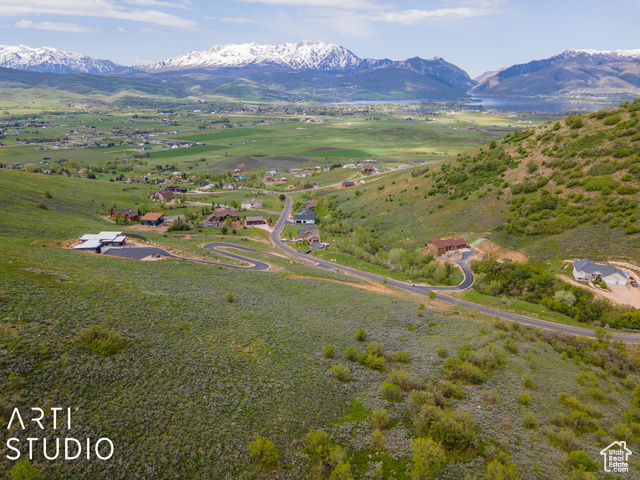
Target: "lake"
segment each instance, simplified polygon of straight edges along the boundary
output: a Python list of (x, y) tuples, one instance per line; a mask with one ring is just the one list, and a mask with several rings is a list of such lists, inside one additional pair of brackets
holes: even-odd
[[(500, 110), (514, 112), (560, 113), (571, 111), (596, 111), (608, 107), (614, 107), (631, 98), (623, 99), (600, 100), (591, 102), (566, 99), (525, 98), (509, 97), (470, 97), (470, 101), (465, 108), (472, 110), (480, 106), (484, 110)], [(454, 102), (436, 102), (426, 99), (398, 99), (396, 100), (379, 100), (343, 102), (325, 104), (329, 106), (359, 106), (391, 104), (396, 105), (405, 105), (423, 102), (434, 103), (456, 103)]]

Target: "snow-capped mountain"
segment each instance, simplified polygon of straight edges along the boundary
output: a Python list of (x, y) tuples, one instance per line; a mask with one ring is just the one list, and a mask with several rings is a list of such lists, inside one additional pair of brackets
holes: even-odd
[(567, 50), (561, 54), (554, 57), (562, 58), (577, 57), (581, 56), (586, 57), (591, 57), (596, 56), (607, 57), (617, 59), (636, 59), (640, 60), (640, 49), (630, 50), (599, 51), (598, 50), (582, 49), (578, 49), (576, 50)]
[(35, 48), (24, 46), (12, 46), (0, 45), (0, 67), (42, 72), (61, 73), (78, 73), (101, 74), (112, 73), (121, 71), (125, 68), (109, 60), (99, 60), (71, 52), (64, 51), (49, 47)]
[(349, 71), (365, 68), (370, 68), (392, 62), (388, 60), (362, 60), (347, 49), (338, 45), (321, 42), (312, 42), (304, 41), (296, 44), (292, 43), (261, 45), (256, 43), (216, 45), (205, 51), (197, 51), (183, 54), (165, 61), (136, 67), (150, 73), (166, 71), (225, 68), (237, 68), (253, 66), (262, 66), (279, 67), (296, 70), (333, 71)]

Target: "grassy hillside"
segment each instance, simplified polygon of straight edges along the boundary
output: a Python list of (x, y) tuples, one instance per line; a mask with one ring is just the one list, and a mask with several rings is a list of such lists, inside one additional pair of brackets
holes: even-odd
[(358, 187), (360, 195), (354, 195), (355, 190), (343, 190), (327, 194), (339, 204), (339, 208), (353, 223), (367, 225), (386, 246), (399, 245), (417, 249), (433, 235), (463, 235), (471, 241), (483, 235), (510, 248), (521, 250), (533, 258), (549, 261), (585, 256), (601, 259), (613, 258), (633, 261), (640, 255), (640, 225), (637, 212), (640, 172), (640, 130), (637, 117), (640, 99), (616, 109), (607, 109), (592, 114), (572, 116), (558, 122), (545, 124), (535, 129), (508, 134), (505, 139), (418, 171), (405, 172)]
[[(409, 479), (413, 470), (437, 471), (437, 478), (477, 478), (509, 472), (510, 478), (587, 478), (585, 471), (603, 479), (598, 451), (615, 439), (625, 439), (635, 452), (640, 429), (637, 352), (606, 340), (587, 341), (499, 323), (432, 302), (425, 307), (416, 299), (328, 272), (319, 279), (315, 269), (260, 255), (275, 265), (273, 271), (264, 273), (241, 272), (181, 261), (135, 262), (64, 249), (65, 241), (84, 232), (114, 228), (97, 214), (98, 205), (133, 201), (138, 192), (109, 183), (0, 170), (0, 206), (5, 213), (0, 221), (0, 351), (0, 416), (4, 425), (16, 405), (25, 411), (32, 407), (74, 407), (71, 437), (112, 439), (116, 448), (113, 460), (46, 461), (38, 450), (30, 464), (48, 478), (276, 478), (280, 479), (327, 478), (335, 468), (356, 478)], [(260, 455), (252, 459), (247, 447), (258, 434), (273, 442), (280, 455), (273, 471)], [(186, 249), (206, 240), (194, 233), (194, 237), (150, 235), (156, 242)], [(27, 437), (60, 436), (29, 423), (26, 431), (12, 430), (24, 449)], [(425, 464), (415, 452), (426, 444), (432, 450)], [(17, 464), (6, 460), (0, 466), (5, 477)], [(357, 340), (355, 332), (362, 327), (367, 337)], [(309, 436), (310, 429), (328, 434)]]

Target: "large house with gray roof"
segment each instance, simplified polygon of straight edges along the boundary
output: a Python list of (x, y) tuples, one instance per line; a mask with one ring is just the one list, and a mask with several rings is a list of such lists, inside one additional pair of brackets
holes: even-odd
[(621, 269), (608, 265), (595, 263), (586, 258), (573, 262), (573, 272), (574, 278), (578, 281), (598, 281), (602, 280), (608, 285), (612, 285), (627, 286), (628, 278)]

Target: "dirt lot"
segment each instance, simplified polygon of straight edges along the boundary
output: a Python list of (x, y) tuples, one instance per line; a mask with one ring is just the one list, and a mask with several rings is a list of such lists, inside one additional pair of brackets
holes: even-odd
[(494, 243), (489, 240), (485, 240), (480, 243), (473, 248), (486, 255), (490, 254), (494, 255), (496, 259), (508, 258), (514, 261), (522, 263), (526, 263), (528, 259), (525, 255), (519, 252), (507, 249), (498, 245)]
[(564, 275), (557, 275), (557, 277), (566, 282), (585, 288), (587, 288), (596, 295), (610, 300), (617, 305), (628, 305), (636, 308), (640, 308), (640, 288), (629, 286), (628, 287), (616, 286), (612, 286), (610, 291), (607, 291), (590, 287), (571, 279)]
[(165, 221), (161, 226), (155, 227), (139, 225), (139, 224), (135, 225), (131, 225), (124, 227), (122, 227), (123, 231), (130, 230), (128, 231), (145, 232), (165, 233), (169, 226)]

